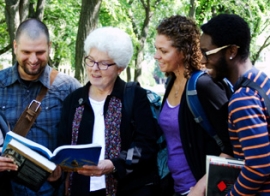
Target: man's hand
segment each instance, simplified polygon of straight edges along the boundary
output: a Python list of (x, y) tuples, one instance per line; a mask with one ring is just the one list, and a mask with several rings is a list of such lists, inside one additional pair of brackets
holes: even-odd
[(9, 170), (12, 171), (17, 171), (18, 167), (15, 163), (14, 165), (13, 159), (8, 157), (4, 157), (0, 156), (0, 172), (3, 171)]
[(61, 177), (62, 171), (60, 166), (57, 166), (56, 168), (50, 175), (47, 179), (48, 181), (52, 182), (57, 180)]

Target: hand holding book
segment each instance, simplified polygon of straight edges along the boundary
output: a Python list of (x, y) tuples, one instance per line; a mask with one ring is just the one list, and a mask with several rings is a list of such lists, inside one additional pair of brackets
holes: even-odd
[(17, 171), (18, 167), (14, 162), (12, 158), (0, 156), (0, 172), (5, 171)]
[[(84, 165), (97, 165), (100, 156), (101, 146), (95, 144), (73, 145), (69, 145), (61, 146), (55, 149), (53, 153), (50, 150), (43, 146), (19, 135), (11, 131), (6, 134), (6, 135), (3, 147), (3, 151), (2, 156), (11, 157), (14, 161), (14, 162), (18, 167), (18, 172), (11, 172), (11, 177), (18, 182), (27, 186), (33, 190), (38, 190), (56, 168), (57, 164), (61, 167), (63, 171), (76, 171)], [(55, 179), (51, 175), (51, 180)]]
[(216, 156), (207, 156), (206, 165), (206, 174), (207, 178), (206, 193), (207, 196), (225, 196), (227, 193), (232, 187), (237, 179), (242, 167), (244, 166), (244, 161), (231, 158), (227, 158)]
[(51, 182), (55, 182), (56, 181), (60, 178), (62, 174), (62, 170), (60, 166), (57, 166), (55, 170), (51, 173), (47, 179), (47, 181)]

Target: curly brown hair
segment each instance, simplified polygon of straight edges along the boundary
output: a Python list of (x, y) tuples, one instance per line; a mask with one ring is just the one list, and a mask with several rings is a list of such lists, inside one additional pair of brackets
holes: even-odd
[[(184, 65), (185, 69), (184, 76), (188, 79), (193, 71), (198, 70), (202, 68), (201, 61), (202, 56), (200, 48), (200, 32), (194, 20), (180, 15), (176, 15), (168, 18), (163, 19), (156, 29), (159, 35), (163, 35), (170, 39), (173, 43), (173, 47), (177, 48), (179, 51), (183, 52), (184, 58)], [(174, 73), (166, 73), (167, 76)]]

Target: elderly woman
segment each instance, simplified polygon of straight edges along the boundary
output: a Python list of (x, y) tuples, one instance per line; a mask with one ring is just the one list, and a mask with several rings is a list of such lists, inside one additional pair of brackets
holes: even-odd
[[(107, 195), (140, 196), (148, 196), (155, 195), (154, 190), (155, 180), (157, 176), (156, 159), (156, 132), (149, 101), (148, 101), (145, 90), (139, 87), (135, 88), (134, 102), (132, 114), (135, 124), (134, 126), (128, 121), (123, 102), (123, 96), (126, 83), (118, 76), (127, 66), (133, 54), (133, 47), (130, 37), (120, 29), (111, 27), (104, 27), (97, 29), (90, 33), (86, 39), (84, 48), (86, 55), (84, 59), (85, 67), (89, 81), (86, 85), (68, 96), (64, 102), (62, 117), (59, 130), (60, 134), (61, 145), (73, 143), (80, 144), (93, 143), (97, 143), (102, 145), (100, 160), (97, 166), (91, 166), (85, 165), (83, 169), (70, 176), (68, 184), (69, 188), (69, 193), (76, 196), (95, 195), (103, 196)], [(77, 134), (77, 141), (72, 135)]]

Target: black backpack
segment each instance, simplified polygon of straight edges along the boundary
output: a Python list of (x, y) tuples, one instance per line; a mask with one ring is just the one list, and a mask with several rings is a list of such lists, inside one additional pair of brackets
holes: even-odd
[[(157, 94), (156, 93), (146, 89), (147, 93), (147, 97), (149, 101), (153, 116), (156, 126), (157, 132), (157, 142), (158, 148), (157, 163), (159, 174), (160, 179), (162, 179), (168, 175), (169, 174), (169, 170), (167, 164), (167, 153), (166, 142), (163, 134), (158, 124), (158, 118), (161, 106), (161, 97)], [(128, 117), (127, 117), (129, 121), (130, 121), (133, 125), (134, 121), (132, 118), (133, 100), (136, 86), (141, 85), (137, 82), (127, 82), (125, 87), (124, 96), (124, 106), (125, 106)]]

